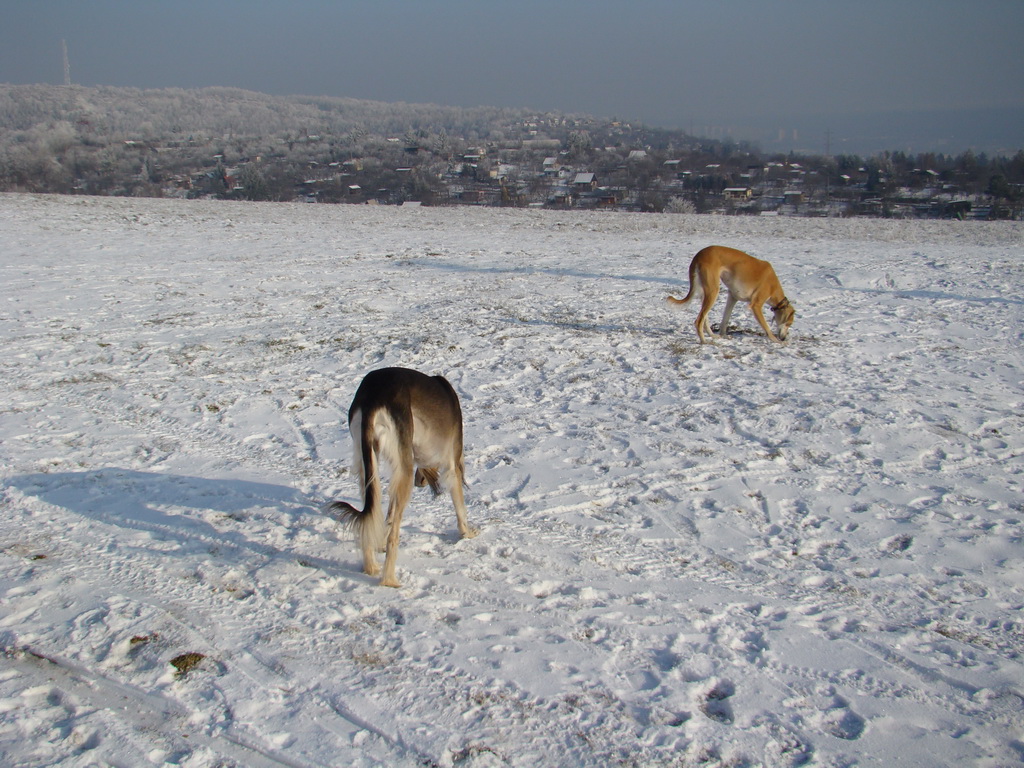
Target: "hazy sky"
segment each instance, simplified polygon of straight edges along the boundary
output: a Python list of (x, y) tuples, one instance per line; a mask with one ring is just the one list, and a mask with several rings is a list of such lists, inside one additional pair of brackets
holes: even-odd
[[(322, 95), (468, 106), (489, 105), (588, 113), (711, 134), (729, 127), (736, 138), (793, 137), (792, 130), (805, 125), (811, 149), (824, 149), (825, 125), (838, 144), (855, 125), (892, 118), (897, 140), (911, 142), (916, 120), (940, 121), (939, 115), (964, 117), (959, 132), (1000, 130), (1024, 148), (1024, 126), (988, 124), (1024, 111), (1024, 0), (644, 0), (86, 0), (0, 0), (0, 83), (63, 83), (61, 40), (67, 40), (73, 83), (84, 85), (118, 85), (148, 88), (226, 85), (267, 93)], [(982, 139), (959, 135), (956, 141), (980, 143)]]

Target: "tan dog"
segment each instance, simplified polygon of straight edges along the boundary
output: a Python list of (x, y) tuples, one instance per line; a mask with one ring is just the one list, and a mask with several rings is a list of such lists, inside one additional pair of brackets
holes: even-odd
[[(720, 282), (729, 290), (719, 334), (725, 338), (732, 309), (738, 301), (747, 302), (760, 325), (772, 341), (785, 340), (795, 317), (795, 311), (784, 293), (779, 280), (769, 262), (757, 259), (739, 250), (722, 246), (709, 246), (698, 252), (690, 263), (689, 270), (690, 289), (683, 299), (667, 297), (669, 302), (678, 305), (685, 305), (696, 295), (703, 293), (702, 305), (696, 320), (696, 330), (701, 343), (705, 343), (705, 332), (711, 336), (708, 315), (718, 296)], [(770, 303), (778, 336), (774, 334), (766, 321), (762, 308), (765, 303)]]

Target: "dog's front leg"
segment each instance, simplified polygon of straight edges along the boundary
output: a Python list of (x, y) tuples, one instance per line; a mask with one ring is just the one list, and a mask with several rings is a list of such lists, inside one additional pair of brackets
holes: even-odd
[(778, 342), (779, 340), (769, 326), (764, 315), (762, 305), (757, 303), (752, 303), (751, 308), (758, 322), (771, 341)]

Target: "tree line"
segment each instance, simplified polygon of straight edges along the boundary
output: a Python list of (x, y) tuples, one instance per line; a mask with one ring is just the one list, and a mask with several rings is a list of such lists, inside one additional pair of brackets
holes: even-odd
[(1024, 150), (1009, 158), (965, 152), (959, 155), (886, 153), (867, 158), (765, 154), (749, 143), (703, 139), (682, 132), (581, 115), (485, 107), (463, 108), (324, 97), (274, 96), (227, 88), (139, 90), (133, 88), (0, 85), (0, 190), (140, 196), (210, 196), (256, 200), (314, 199), (326, 202), (385, 202), (549, 204), (575, 171), (592, 171), (604, 193), (582, 198), (627, 203), (634, 210), (708, 210), (718, 205), (725, 188), (750, 185), (767, 194), (793, 186), (831, 200), (877, 196), (882, 199), (923, 189), (943, 190), (962, 196), (984, 196), (1018, 216), (1024, 196)]

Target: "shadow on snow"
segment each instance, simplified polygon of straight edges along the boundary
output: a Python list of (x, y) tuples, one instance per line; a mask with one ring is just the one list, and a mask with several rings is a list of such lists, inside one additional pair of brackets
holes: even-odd
[[(264, 540), (268, 524), (274, 528), (276, 540), (293, 538), (297, 530), (330, 518), (319, 511), (319, 504), (291, 488), (257, 482), (153, 473), (117, 468), (104, 468), (85, 472), (38, 473), (14, 477), (8, 483), (26, 495), (103, 524), (148, 533), (155, 542), (172, 542), (181, 545), (183, 555), (229, 551), (272, 559), (278, 557), (299, 558), (301, 563), (329, 570), (336, 570), (340, 563), (281, 548)], [(328, 543), (341, 547), (338, 554), (346, 555), (354, 551), (346, 533), (339, 524), (336, 540)], [(243, 529), (247, 521), (254, 523), (251, 535)]]

